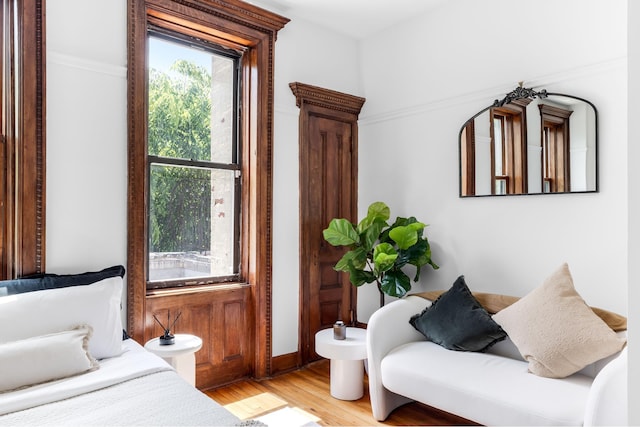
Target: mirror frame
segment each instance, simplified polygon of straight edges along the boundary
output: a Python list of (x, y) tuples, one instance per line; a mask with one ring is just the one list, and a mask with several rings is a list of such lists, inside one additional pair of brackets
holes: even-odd
[[(495, 99), (492, 104), (484, 108), (465, 121), (459, 132), (458, 139), (459, 181), (459, 198), (489, 197), (520, 196), (533, 195), (573, 194), (590, 193), (595, 193), (599, 192), (599, 137), (598, 110), (592, 102), (580, 97), (563, 93), (549, 92), (545, 89), (538, 91), (531, 88), (524, 88), (521, 84), (510, 92), (501, 100)], [(595, 130), (594, 135), (595, 166), (594, 170), (595, 176), (595, 188), (592, 190), (581, 190), (573, 191), (522, 193), (502, 194), (473, 194), (471, 195), (463, 194), (463, 166), (464, 168), (462, 145), (462, 136), (469, 123), (479, 116), (493, 108), (500, 107), (518, 100), (532, 100), (537, 98), (542, 99), (550, 96), (560, 96), (577, 100), (586, 103), (593, 109)]]

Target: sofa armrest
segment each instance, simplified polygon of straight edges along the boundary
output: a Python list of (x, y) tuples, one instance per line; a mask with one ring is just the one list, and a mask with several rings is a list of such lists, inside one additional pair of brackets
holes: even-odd
[(410, 402), (410, 399), (400, 396), (385, 389), (382, 383), (380, 367), (383, 358), (393, 349), (408, 342), (426, 340), (409, 322), (411, 316), (418, 313), (431, 304), (429, 300), (415, 296), (409, 296), (390, 303), (380, 308), (370, 317), (367, 327), (367, 362), (371, 403), (373, 415), (376, 420), (382, 421), (396, 408), (401, 405)]
[(584, 426), (627, 425), (628, 412), (627, 379), (627, 348), (625, 347), (616, 358), (609, 362), (595, 377), (588, 396), (586, 405), (584, 421)]

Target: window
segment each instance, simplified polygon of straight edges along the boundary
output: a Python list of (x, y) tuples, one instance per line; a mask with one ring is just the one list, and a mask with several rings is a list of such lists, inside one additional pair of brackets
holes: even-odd
[(509, 187), (509, 174), (512, 167), (511, 156), (513, 141), (511, 137), (512, 121), (509, 116), (494, 114), (493, 123), (493, 158), (494, 194), (506, 194)]
[[(289, 20), (245, 2), (218, 0), (128, 0), (128, 137), (127, 288), (128, 334), (142, 343), (152, 334), (154, 324), (151, 314), (153, 302), (182, 307), (195, 294), (209, 310), (223, 300), (247, 296), (246, 317), (255, 321), (243, 332), (252, 337), (253, 376), (262, 377), (269, 373), (271, 353), (271, 248), (273, 117), (273, 71), (276, 34)], [(194, 110), (202, 127), (206, 127), (203, 121), (218, 121), (209, 125), (209, 132), (194, 132), (193, 126), (183, 130), (188, 137), (154, 146), (154, 132), (162, 130), (166, 120), (153, 121), (149, 75), (156, 51), (155, 41), (169, 43), (178, 52), (168, 63), (205, 55), (204, 62), (234, 64), (226, 71), (216, 65), (203, 67), (211, 71), (211, 81), (233, 81), (233, 101), (224, 101), (233, 106), (233, 113), (219, 116), (216, 108)], [(184, 259), (170, 268), (148, 268), (152, 254), (167, 254), (174, 251)], [(162, 149), (194, 140), (196, 136), (207, 148), (194, 155), (192, 151), (166, 152)], [(230, 86), (212, 84), (210, 98), (213, 106), (220, 106), (223, 99), (230, 100), (224, 93)], [(185, 218), (163, 215), (163, 203), (173, 202), (171, 212), (185, 212)], [(197, 321), (206, 330), (213, 318), (205, 316)], [(160, 244), (163, 235), (176, 246)], [(186, 194), (179, 185), (184, 185), (196, 193)], [(211, 358), (220, 356), (219, 352), (209, 351)], [(193, 79), (182, 80), (185, 85), (194, 84)], [(228, 238), (219, 239), (219, 228)], [(167, 229), (181, 226), (184, 231)], [(186, 99), (183, 95), (177, 104), (183, 103)], [(225, 134), (225, 138), (219, 138), (218, 131)], [(215, 246), (222, 241), (223, 249)], [(185, 63), (177, 67), (190, 68)], [(190, 263), (180, 265), (187, 258)], [(200, 270), (202, 258), (205, 266)]]
[(542, 162), (542, 189), (544, 193), (555, 192), (566, 192), (571, 191), (570, 178), (570, 141), (569, 136), (570, 122), (569, 122), (572, 111), (566, 109), (544, 104), (539, 105), (541, 118)]
[(525, 107), (531, 100), (521, 99), (501, 107), (495, 107), (491, 109), (490, 119), (491, 141), (491, 158), (492, 194), (502, 195), (507, 194), (519, 194), (527, 192), (527, 183), (526, 120)]
[(149, 33), (148, 120), (149, 219), (148, 224), (148, 289), (203, 283), (219, 283), (239, 280), (239, 266), (241, 170), (238, 135), (239, 63), (242, 54), (201, 40), (168, 38), (152, 29)]

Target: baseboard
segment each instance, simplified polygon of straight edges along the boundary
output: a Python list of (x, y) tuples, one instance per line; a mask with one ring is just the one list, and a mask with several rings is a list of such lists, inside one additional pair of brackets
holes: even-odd
[(284, 373), (292, 371), (300, 367), (299, 356), (298, 352), (291, 353), (272, 357), (271, 364), (271, 375), (274, 376)]

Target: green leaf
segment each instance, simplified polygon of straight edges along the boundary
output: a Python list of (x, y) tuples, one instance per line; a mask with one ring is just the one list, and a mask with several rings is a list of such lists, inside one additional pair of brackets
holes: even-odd
[(333, 246), (350, 246), (359, 244), (360, 240), (360, 236), (356, 231), (353, 226), (348, 220), (342, 218), (340, 219), (332, 219), (327, 229), (323, 230), (323, 238)]
[(387, 243), (383, 243), (376, 246), (374, 250), (373, 257), (375, 272), (379, 275), (382, 273), (387, 271), (393, 267), (395, 261), (398, 256), (396, 251), (393, 246)]
[(368, 217), (378, 218), (387, 221), (390, 217), (390, 208), (383, 202), (374, 202), (369, 206), (367, 216)]
[(386, 221), (390, 218), (390, 209), (385, 203), (381, 202), (374, 202), (369, 206), (367, 216), (361, 220), (357, 227), (358, 231), (360, 234), (363, 232), (373, 224), (381, 220), (385, 225), (387, 225)]
[(351, 262), (349, 273), (350, 277), (350, 281), (354, 286), (358, 287), (366, 283), (371, 283), (376, 280), (376, 276), (370, 271), (362, 270), (355, 267)]
[(429, 263), (431, 255), (430, 247), (428, 241), (425, 239), (419, 239), (415, 244), (406, 250), (403, 254), (405, 258), (407, 263), (414, 265), (418, 267), (421, 267)]
[(375, 221), (360, 234), (362, 245), (367, 249), (365, 250), (370, 251), (378, 240), (381, 232), (383, 228), (388, 224), (382, 220), (379, 219)]
[(389, 231), (389, 237), (397, 244), (400, 249), (407, 249), (414, 245), (418, 240), (418, 235), (415, 229), (411, 226), (399, 226)]
[(426, 226), (426, 225), (418, 221), (407, 224), (406, 226), (412, 229), (418, 233), (422, 231)]
[[(337, 271), (343, 271), (347, 272), (354, 268), (362, 269), (366, 266), (367, 252), (363, 247), (357, 247), (356, 249), (346, 252), (340, 260), (336, 264), (333, 268)], [(350, 264), (353, 266), (351, 268)]]
[(411, 285), (409, 277), (403, 272), (400, 270), (392, 270), (385, 273), (385, 275), (382, 279), (381, 284), (381, 288), (384, 293), (391, 296), (401, 298), (411, 289)]

